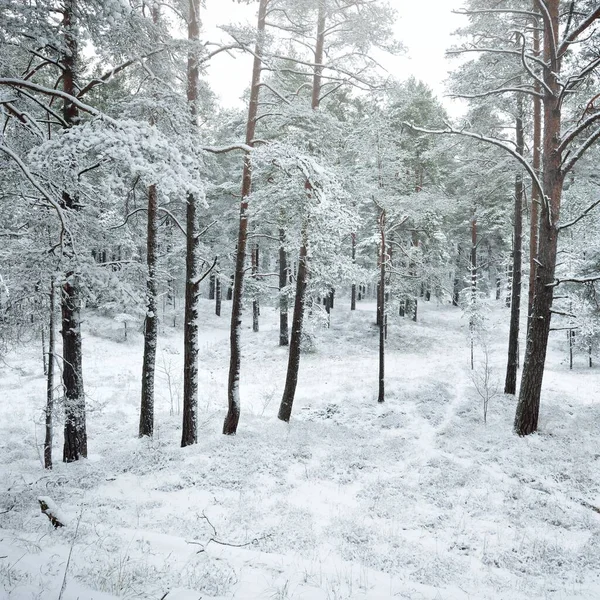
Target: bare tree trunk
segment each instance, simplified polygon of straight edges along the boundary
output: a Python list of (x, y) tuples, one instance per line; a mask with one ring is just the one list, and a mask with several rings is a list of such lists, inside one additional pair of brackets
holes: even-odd
[[(72, 462), (87, 457), (86, 411), (82, 369), (82, 344), (80, 324), (81, 296), (79, 277), (75, 271), (70, 271), (66, 275), (62, 288), (61, 300), (63, 351), (63, 381), (65, 393), (64, 400), (65, 417), (63, 462)], [(75, 21), (77, 10), (77, 0), (65, 0), (63, 12), (63, 23), (66, 51), (62, 57), (63, 73), (63, 91), (75, 97), (79, 91), (76, 85), (76, 65), (78, 53), (77, 29)], [(63, 106), (63, 119), (69, 128), (79, 121), (78, 107), (66, 99)], [(62, 203), (67, 209), (78, 210), (78, 203), (68, 192), (62, 192)]]
[(220, 273), (218, 273), (216, 278), (215, 299), (215, 316), (221, 316), (222, 292), (222, 287)]
[[(516, 176), (515, 181), (514, 216), (514, 234), (512, 289), (510, 326), (508, 350), (508, 359), (505, 383), (504, 393), (514, 395), (516, 391), (517, 375), (519, 360), (518, 346), (520, 313), (522, 268), (522, 214), (524, 189), (523, 184), (523, 175), (520, 171)], [(523, 156), (524, 148), (523, 111), (523, 96), (518, 93), (517, 98), (516, 141), (516, 151)]]
[[(529, 265), (530, 269), (529, 280), (528, 303), (528, 328), (530, 324), (533, 304), (536, 272), (536, 265), (539, 231), (539, 218), (540, 194), (537, 186), (533, 182), (531, 193), (530, 232)], [(535, 172), (539, 178), (541, 161), (542, 109), (541, 97), (533, 95), (533, 167)], [(536, 23), (534, 23), (533, 36), (533, 49), (534, 55), (539, 56), (540, 52), (540, 33)], [(535, 91), (540, 94), (541, 88), (540, 83), (534, 82)], [(537, 9), (537, 0), (533, 0), (533, 10)]]
[[(253, 279), (257, 280), (257, 275), (259, 264), (259, 247), (257, 243), (254, 248), (251, 252), (251, 267)], [(259, 332), (259, 317), (260, 313), (259, 306), (259, 301), (256, 295), (254, 296), (252, 305), (253, 311), (253, 332)]]
[[(356, 286), (354, 282), (351, 287), (351, 307), (350, 307), (352, 311), (356, 310), (356, 303), (357, 291)], [(352, 261), (353, 265), (356, 264), (356, 233), (351, 233), (352, 249)]]
[(47, 369), (47, 392), (45, 416), (44, 465), (45, 469), (52, 469), (53, 418), (54, 400), (54, 388), (55, 334), (55, 289), (54, 276), (52, 276), (50, 281), (49, 298), (49, 322), (48, 327), (49, 331), (48, 344)]
[[(248, 198), (251, 192), (252, 183), (251, 160), (250, 156), (246, 155), (243, 168), (239, 226), (235, 265), (235, 273), (233, 291), (230, 336), (230, 361), (228, 383), (228, 411), (224, 422), (223, 433), (227, 435), (236, 434), (240, 413), (239, 381), (240, 377), (241, 353), (242, 298), (248, 223)], [(258, 13), (257, 40), (254, 53), (253, 70), (246, 133), (246, 143), (251, 146), (254, 142), (262, 62), (263, 41), (268, 0), (260, 0)]]
[[(471, 282), (471, 303), (474, 305), (477, 301), (477, 228), (477, 220), (475, 211), (471, 219), (471, 245), (470, 260)], [(470, 333), (470, 358), (471, 370), (474, 370), (474, 334), (475, 336), (473, 316), (471, 317), (469, 325)]]
[(210, 300), (214, 300), (215, 298), (215, 288), (216, 276), (213, 272), (209, 277), (209, 284), (208, 299)]
[(544, 28), (544, 60), (550, 67), (544, 69), (544, 81), (549, 91), (544, 92), (543, 169), (543, 188), (547, 199), (541, 206), (538, 258), (534, 287), (534, 296), (519, 396), (514, 427), (517, 434), (526, 435), (537, 431), (541, 391), (550, 326), (557, 252), (558, 228), (563, 181), (561, 169), (562, 154), (559, 150), (561, 123), (561, 104), (559, 79), (560, 69), (560, 60), (553, 55), (552, 48), (556, 47), (559, 28), (559, 0), (546, 0), (545, 4), (551, 25)]
[(288, 364), (285, 387), (278, 415), (279, 419), (289, 423), (291, 415), (298, 377), (301, 348), (302, 331), (304, 310), (304, 297), (307, 279), (307, 248), (305, 235), (304, 234), (303, 243), (300, 249), (296, 279), (296, 289), (295, 302), (292, 323), (292, 329), (289, 350)]
[(65, 391), (64, 402), (65, 418), (63, 462), (72, 462), (87, 457), (87, 441), (85, 399), (82, 372), (81, 331), (80, 327), (81, 319), (81, 307), (80, 286), (77, 274), (72, 272), (67, 274), (67, 279), (62, 288), (62, 299), (61, 303), (62, 315), (63, 359), (63, 382)]
[(385, 400), (385, 350), (386, 328), (385, 293), (386, 269), (386, 242), (385, 233), (386, 215), (385, 210), (382, 210), (379, 219), (379, 224), (381, 240), (380, 249), (380, 273), (378, 293), (379, 333), (379, 351), (378, 402), (382, 404)]
[(461, 257), (462, 249), (460, 243), (457, 247), (457, 254), (455, 272), (454, 276), (453, 285), (452, 305), (458, 307), (459, 305), (461, 286)]
[(147, 231), (147, 270), (146, 297), (147, 307), (144, 326), (144, 347), (142, 375), (140, 421), (139, 422), (139, 437), (152, 436), (154, 425), (154, 387), (156, 354), (158, 331), (157, 302), (157, 258), (158, 242), (157, 238), (158, 220), (158, 197), (156, 185), (152, 185), (148, 188)]
[[(290, 418), (297, 384), (300, 358), (301, 337), (304, 313), (304, 299), (308, 278), (307, 257), (308, 235), (308, 226), (304, 224), (302, 234), (302, 245), (300, 249), (297, 276), (296, 293), (292, 323), (292, 332), (290, 341), (288, 366), (284, 391), (279, 410), (278, 419), (288, 422)], [(324, 51), (325, 29), (325, 0), (320, 0), (319, 5), (317, 23), (317, 31), (315, 51), (315, 63), (313, 79), (311, 106), (313, 110), (318, 110), (320, 101)], [(308, 194), (312, 195), (312, 188), (308, 179), (305, 184), (305, 188)]]
[(285, 230), (280, 228), (279, 233), (280, 244), (279, 249), (279, 311), (280, 315), (279, 338), (279, 346), (287, 346), (289, 342), (288, 319), (288, 301), (287, 296), (284, 291), (288, 284), (289, 273), (288, 272), (287, 257), (285, 249)]
[[(184, 370), (183, 393), (183, 414), (181, 448), (197, 443), (198, 370), (198, 358), (199, 350), (198, 341), (199, 287), (200, 281), (201, 259), (199, 255), (200, 237), (198, 221), (198, 198), (192, 193), (188, 193), (186, 211), (186, 269), (184, 323)], [(198, 57), (198, 50), (194, 49), (188, 53), (187, 76), (187, 97), (190, 113), (192, 128), (196, 128), (199, 72)], [(196, 0), (189, 0), (188, 40), (197, 43), (199, 39), (200, 15), (200, 2)]]
[[(158, 289), (157, 274), (158, 240), (158, 192), (156, 184), (151, 184), (148, 189), (147, 222), (147, 272), (146, 295), (147, 307), (144, 326), (144, 347), (142, 373), (141, 398), (139, 430), (139, 437), (152, 437), (154, 428), (154, 393), (156, 353), (158, 337)], [(159, 19), (159, 9), (157, 4), (153, 4), (151, 11), (153, 22), (156, 26)], [(152, 117), (149, 123), (154, 124)]]

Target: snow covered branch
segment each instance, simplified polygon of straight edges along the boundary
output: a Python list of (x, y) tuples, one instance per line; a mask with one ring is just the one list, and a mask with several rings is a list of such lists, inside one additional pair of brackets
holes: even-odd
[(0, 144), (0, 150), (9, 156), (18, 166), (21, 171), (34, 188), (37, 189), (44, 198), (54, 209), (58, 216), (61, 226), (60, 239), (59, 244), (62, 250), (64, 238), (64, 234), (68, 233), (72, 241), (72, 235), (67, 225), (65, 216), (62, 208), (59, 203), (51, 196), (37, 180), (28, 168), (22, 161), (19, 156), (6, 146)]
[(420, 127), (406, 121), (402, 124), (417, 132), (439, 135), (458, 135), (467, 137), (494, 145), (505, 150), (523, 166), (531, 178), (540, 193), (541, 197), (545, 197), (542, 185), (537, 174), (529, 162), (507, 143), (503, 141), (473, 132), (462, 130), (456, 130), (448, 124), (446, 129), (440, 130), (434, 130)]
[(594, 202), (577, 217), (573, 220), (558, 227), (558, 231), (565, 229), (574, 225), (577, 223), (590, 213), (594, 208), (600, 204), (600, 199)]

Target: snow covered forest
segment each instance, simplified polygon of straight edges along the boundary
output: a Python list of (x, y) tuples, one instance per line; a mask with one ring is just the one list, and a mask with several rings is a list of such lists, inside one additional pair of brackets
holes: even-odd
[[(409, 53), (395, 29), (408, 0), (238, 0), (220, 29), (202, 27), (222, 6), (215, 0), (0, 0), (0, 599), (327, 600), (403, 598), (417, 600), (598, 600), (600, 594), (600, 8), (598, 0), (465, 0), (455, 8), (461, 24), (446, 52), (454, 60), (441, 96), (421, 77), (392, 75), (388, 66)], [(245, 89), (239, 104), (225, 103), (214, 90), (215, 77)], [(249, 67), (242, 83), (226, 68), (209, 70), (226, 56)], [(423, 20), (418, 35), (434, 35)]]

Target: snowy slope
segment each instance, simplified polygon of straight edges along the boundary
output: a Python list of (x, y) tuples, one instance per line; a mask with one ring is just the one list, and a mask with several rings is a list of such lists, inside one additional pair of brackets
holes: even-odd
[[(387, 403), (376, 405), (377, 342), (373, 304), (363, 303), (354, 314), (342, 303), (332, 313), (332, 328), (319, 334), (316, 352), (303, 356), (296, 403), (289, 427), (275, 418), (284, 382), (287, 353), (277, 346), (277, 313), (264, 307), (260, 333), (245, 332), (241, 395), (243, 412), (238, 435), (229, 439), (220, 434), (226, 399), (228, 317), (217, 318), (205, 302), (201, 327), (199, 444), (180, 450), (180, 418), (176, 396), (182, 385), (182, 333), (165, 327), (158, 352), (156, 435), (153, 441), (136, 439), (142, 347), (139, 334), (122, 341), (122, 325), (87, 314), (84, 342), (84, 373), (88, 402), (89, 459), (78, 464), (61, 464), (60, 426), (57, 430), (54, 472), (44, 473), (39, 460), (45, 385), (39, 348), (31, 346), (9, 356), (0, 373), (0, 598), (58, 598), (70, 552), (64, 599), (149, 598), (179, 600), (203, 598), (284, 599), (400, 598), (442, 600), (543, 598), (589, 600), (600, 598), (600, 496), (600, 374), (580, 357), (573, 372), (569, 372), (562, 335), (552, 341), (545, 381), (540, 433), (521, 440), (511, 433), (515, 399), (501, 395), (491, 399), (487, 425), (483, 424), (481, 402), (470, 379), (468, 337), (459, 309), (422, 303), (419, 323), (391, 317), (387, 361)], [(503, 380), (508, 313), (499, 306), (492, 311), (488, 341), (496, 378)], [(68, 527), (55, 530), (39, 509), (38, 496), (51, 497), (68, 519)]]

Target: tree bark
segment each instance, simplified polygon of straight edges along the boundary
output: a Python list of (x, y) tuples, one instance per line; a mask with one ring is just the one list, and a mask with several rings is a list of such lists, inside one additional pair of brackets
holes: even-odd
[[(63, 373), (65, 422), (64, 435), (63, 462), (72, 462), (87, 457), (86, 411), (82, 369), (82, 344), (80, 324), (81, 296), (79, 277), (75, 271), (70, 271), (66, 275), (62, 288), (61, 302), (63, 351)], [(65, 0), (63, 15), (63, 26), (66, 50), (62, 56), (63, 74), (63, 91), (73, 96), (77, 96), (76, 75), (78, 48), (77, 29), (76, 24), (77, 0)], [(63, 118), (68, 128), (79, 122), (79, 112), (77, 106), (65, 99), (63, 106)], [(65, 191), (62, 195), (62, 205), (69, 210), (78, 210), (79, 206), (75, 198)]]
[(386, 240), (385, 233), (386, 215), (385, 210), (382, 210), (379, 219), (379, 224), (381, 241), (380, 248), (380, 273), (378, 293), (379, 331), (379, 362), (378, 385), (378, 402), (382, 404), (385, 400), (385, 350), (386, 328), (385, 293), (386, 271)]
[[(281, 420), (289, 422), (297, 384), (300, 358), (301, 337), (304, 313), (304, 297), (308, 278), (307, 257), (308, 235), (308, 227), (305, 223), (302, 233), (302, 245), (300, 249), (297, 277), (297, 283), (291, 334), (286, 382), (278, 416)], [(316, 43), (315, 50), (315, 63), (313, 79), (311, 106), (313, 110), (318, 110), (320, 101), (324, 52), (325, 30), (325, 0), (319, 0)], [(304, 185), (308, 195), (312, 196), (312, 188), (308, 179)]]
[(279, 335), (279, 346), (287, 346), (289, 342), (288, 313), (288, 300), (285, 291), (288, 284), (289, 273), (288, 272), (287, 257), (285, 249), (285, 230), (280, 228), (279, 233), (280, 244), (279, 249), (279, 312), (280, 316)]
[[(252, 304), (253, 314), (252, 322), (253, 324), (253, 332), (259, 332), (259, 317), (260, 313), (259, 304), (259, 300), (255, 293)], [(259, 247), (257, 243), (254, 248), (251, 252), (251, 268), (253, 278), (256, 282), (258, 269), (259, 261)]]
[(50, 282), (49, 297), (49, 322), (48, 327), (49, 331), (47, 365), (47, 384), (46, 389), (47, 395), (46, 399), (45, 422), (44, 461), (44, 469), (52, 469), (53, 418), (54, 402), (54, 364), (55, 358), (54, 354), (55, 350), (55, 286), (53, 275)]
[(141, 403), (139, 427), (139, 437), (152, 436), (154, 425), (154, 387), (156, 352), (158, 332), (157, 303), (157, 258), (158, 242), (157, 238), (158, 220), (158, 201), (157, 187), (153, 184), (148, 188), (147, 233), (147, 266), (146, 299), (147, 306), (144, 329), (144, 345), (141, 394)]
[(459, 306), (461, 286), (461, 255), (462, 249), (460, 243), (457, 247), (457, 254), (455, 271), (453, 283), (452, 305), (457, 307)]
[[(142, 373), (141, 398), (139, 430), (139, 437), (153, 437), (154, 421), (154, 392), (156, 355), (158, 332), (158, 293), (157, 270), (158, 242), (158, 192), (156, 184), (151, 184), (148, 189), (147, 220), (147, 270), (146, 297), (147, 307), (144, 326), (144, 347)], [(157, 25), (159, 18), (159, 12), (158, 5), (153, 4), (151, 11), (153, 23)], [(153, 117), (149, 123), (154, 124)]]
[(215, 316), (221, 316), (222, 292), (222, 287), (220, 273), (218, 273), (216, 278), (215, 297)]
[[(236, 433), (240, 414), (239, 382), (240, 378), (241, 352), (242, 298), (248, 223), (248, 199), (251, 192), (252, 183), (251, 160), (250, 156), (246, 154), (243, 168), (239, 226), (235, 265), (230, 334), (230, 361), (228, 381), (228, 410), (223, 427), (223, 434), (232, 435)], [(257, 37), (254, 54), (253, 69), (246, 132), (246, 141), (247, 145), (253, 145), (255, 133), (262, 63), (262, 56), (267, 7), (268, 0), (260, 0), (258, 14)]]
[[(470, 264), (471, 287), (470, 292), (472, 305), (474, 306), (477, 301), (477, 219), (475, 209), (471, 221), (471, 241)], [(472, 315), (469, 323), (470, 335), (470, 356), (471, 370), (474, 370), (474, 344), (475, 324)]]
[[(198, 339), (199, 290), (201, 263), (199, 252), (200, 246), (198, 218), (198, 198), (192, 193), (188, 193), (186, 211), (186, 270), (184, 324), (184, 370), (183, 393), (183, 414), (181, 448), (197, 443), (198, 370), (198, 356), (199, 352)], [(199, 70), (197, 49), (193, 49), (188, 53), (187, 76), (187, 96), (192, 128), (197, 129), (197, 110)], [(200, 2), (196, 0), (189, 0), (188, 40), (194, 43), (199, 42), (200, 14)]]
[[(514, 236), (512, 281), (511, 312), (508, 351), (508, 358), (505, 382), (504, 393), (514, 395), (516, 391), (517, 375), (519, 360), (518, 346), (520, 313), (522, 268), (522, 213), (524, 188), (523, 183), (523, 175), (520, 171), (516, 176), (515, 181), (513, 238)], [(524, 148), (523, 113), (523, 95), (517, 94), (516, 142), (516, 151), (523, 156)]]
[[(352, 311), (356, 310), (357, 287), (355, 282), (351, 287), (351, 307), (350, 307)], [(356, 263), (356, 233), (351, 233), (352, 251), (352, 262), (354, 266)]]
[(286, 422), (290, 420), (297, 383), (299, 370), (304, 309), (304, 297), (307, 279), (307, 252), (306, 237), (303, 235), (303, 243), (300, 249), (297, 272), (296, 291), (294, 308), (292, 322), (292, 329), (289, 350), (288, 364), (285, 387), (278, 415), (278, 418)]
[(560, 59), (553, 55), (552, 48), (557, 46), (559, 26), (559, 0), (546, 0), (545, 4), (552, 27), (544, 27), (544, 60), (548, 66), (544, 68), (544, 81), (550, 90), (544, 92), (543, 168), (543, 185), (545, 197), (541, 205), (538, 260), (534, 284), (534, 295), (519, 397), (516, 411), (514, 427), (517, 434), (523, 436), (536, 432), (538, 425), (541, 391), (550, 327), (558, 237), (558, 224), (563, 183), (561, 170), (562, 154), (558, 149), (561, 127), (561, 110), (559, 78), (561, 69)]
[[(530, 230), (529, 265), (530, 269), (529, 278), (528, 303), (528, 328), (531, 322), (536, 272), (536, 264), (539, 230), (539, 210), (541, 198), (537, 186), (533, 182), (531, 193)], [(540, 173), (541, 155), (542, 104), (539, 96), (533, 96), (533, 167), (538, 177)], [(534, 22), (533, 39), (533, 51), (534, 55), (539, 56), (540, 52), (540, 36), (536, 21)], [(542, 89), (537, 80), (534, 84), (535, 91), (539, 93)], [(537, 0), (533, 0), (533, 9), (536, 10), (537, 4)]]

